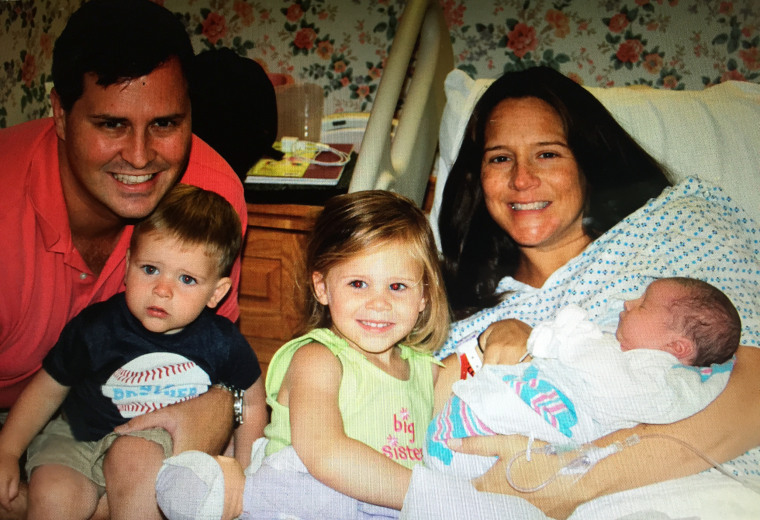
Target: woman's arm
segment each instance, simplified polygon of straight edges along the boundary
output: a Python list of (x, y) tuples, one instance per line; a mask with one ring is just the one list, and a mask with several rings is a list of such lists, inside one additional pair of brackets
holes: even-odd
[(531, 326), (517, 319), (506, 319), (491, 324), (478, 338), (479, 344), (484, 351), (483, 360), (484, 364), (495, 364), (508, 365), (517, 364), (527, 351), (526, 344), (532, 330)]
[(434, 400), (433, 417), (436, 417), (451, 395), (451, 391), (453, 383), (459, 380), (461, 375), (460, 371), (461, 369), (459, 359), (457, 354), (452, 354), (442, 360), (443, 367), (439, 368), (435, 381), (434, 392)]
[[(740, 347), (737, 353), (737, 361), (725, 390), (701, 412), (675, 423), (662, 425), (642, 425), (612, 433), (594, 442), (600, 448), (617, 441), (624, 441), (634, 434), (639, 435), (640, 442), (602, 460), (577, 482), (574, 477), (560, 478), (542, 490), (534, 493), (519, 494), (505, 480), (505, 463), (515, 452), (525, 449), (528, 440), (518, 436), (463, 439), (459, 451), (484, 455), (498, 455), (503, 458), (486, 474), (473, 482), (478, 490), (522, 496), (553, 517), (565, 518), (581, 503), (608, 494), (693, 474), (708, 468), (709, 464), (676, 442), (660, 438), (646, 438), (647, 435), (669, 435), (687, 443), (713, 459), (722, 463), (738, 456), (760, 444), (760, 348)], [(519, 466), (511, 472), (517, 478), (530, 479), (529, 475), (521, 475)], [(543, 463), (556, 465), (556, 460), (546, 457)], [(552, 473), (557, 467), (543, 469)]]
[(243, 423), (234, 432), (234, 452), (235, 458), (243, 468), (249, 467), (252, 445), (255, 440), (263, 436), (263, 432), (264, 428), (268, 422), (269, 416), (267, 408), (264, 381), (264, 377), (260, 376), (245, 392), (243, 398)]
[(346, 436), (338, 404), (338, 395), (342, 374), (341, 362), (325, 347), (317, 343), (302, 346), (294, 355), (282, 385), (286, 388), (290, 414), (292, 445), (311, 475), (326, 485), (342, 493), (362, 501), (397, 509), (401, 509), (411, 476), (411, 471), (361, 442)]

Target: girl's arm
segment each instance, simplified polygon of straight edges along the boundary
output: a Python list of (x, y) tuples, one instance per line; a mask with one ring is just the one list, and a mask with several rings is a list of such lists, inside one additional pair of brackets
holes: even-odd
[(318, 344), (309, 344), (300, 348), (293, 357), (283, 384), (286, 389), (290, 413), (292, 445), (312, 476), (326, 485), (342, 493), (362, 501), (400, 510), (411, 478), (411, 471), (361, 442), (346, 436), (338, 404), (338, 396), (342, 373), (341, 362), (325, 347)]
[(243, 423), (234, 432), (234, 450), (235, 458), (244, 469), (249, 465), (252, 445), (255, 440), (263, 436), (263, 431), (269, 419), (267, 410), (264, 379), (261, 375), (245, 392), (243, 398)]
[(42, 368), (30, 382), (11, 409), (5, 423), (0, 430), (0, 504), (9, 509), (10, 503), (18, 494), (19, 474), (18, 460), (32, 440), (47, 423), (64, 400), (70, 388), (60, 384)]
[(459, 380), (461, 375), (461, 368), (458, 356), (456, 353), (448, 356), (442, 360), (443, 366), (438, 371), (437, 378), (435, 379), (434, 396), (434, 401), (433, 418), (437, 415), (451, 396), (451, 392), (453, 383)]
[(642, 425), (612, 433), (594, 442), (600, 448), (617, 441), (624, 441), (635, 433), (641, 438), (640, 442), (599, 462), (584, 476), (576, 482), (574, 477), (559, 479), (539, 492), (520, 495), (505, 480), (505, 463), (515, 451), (525, 449), (527, 439), (518, 436), (463, 439), (460, 451), (485, 455), (498, 455), (503, 458), (485, 475), (473, 482), (478, 490), (518, 495), (530, 501), (553, 517), (566, 518), (579, 504), (604, 495), (693, 474), (708, 468), (709, 464), (675, 442), (660, 438), (645, 438), (648, 434), (668, 435), (684, 441), (719, 462), (728, 461), (760, 445), (760, 348), (742, 346), (737, 352), (737, 360), (725, 390), (701, 412), (675, 423), (662, 425)]

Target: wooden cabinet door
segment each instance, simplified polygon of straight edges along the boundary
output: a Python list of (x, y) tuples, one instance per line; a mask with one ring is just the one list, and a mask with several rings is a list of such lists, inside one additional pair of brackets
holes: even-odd
[(239, 301), (241, 314), (240, 319), (240, 330), (254, 349), (264, 370), (275, 351), (284, 343), (293, 337), (301, 321), (301, 300), (297, 283), (302, 269), (307, 236), (321, 207), (313, 206), (248, 204), (248, 227), (243, 253), (241, 280)]

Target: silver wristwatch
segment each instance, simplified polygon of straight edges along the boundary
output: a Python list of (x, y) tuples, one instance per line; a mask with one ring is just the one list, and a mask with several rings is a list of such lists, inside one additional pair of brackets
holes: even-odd
[(229, 391), (232, 395), (233, 399), (233, 426), (236, 428), (244, 423), (243, 412), (243, 399), (245, 391), (246, 390), (228, 386), (223, 383), (218, 383), (213, 386)]

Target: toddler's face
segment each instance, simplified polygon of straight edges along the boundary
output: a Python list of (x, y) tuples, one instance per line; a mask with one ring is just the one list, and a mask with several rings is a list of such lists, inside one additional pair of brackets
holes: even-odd
[(139, 237), (135, 250), (128, 253), (125, 281), (126, 285), (126, 299), (130, 312), (150, 331), (160, 333), (172, 333), (177, 332), (194, 320), (206, 306), (214, 308), (230, 288), (230, 279), (219, 277), (216, 259), (206, 254), (204, 245), (188, 244), (159, 232), (151, 232)]
[(621, 312), (616, 335), (623, 351), (644, 348), (669, 351), (668, 345), (679, 334), (672, 329), (672, 320), (670, 306), (671, 302), (681, 294), (682, 288), (677, 282), (666, 280), (658, 280), (649, 285), (642, 297), (624, 302), (624, 311)]

